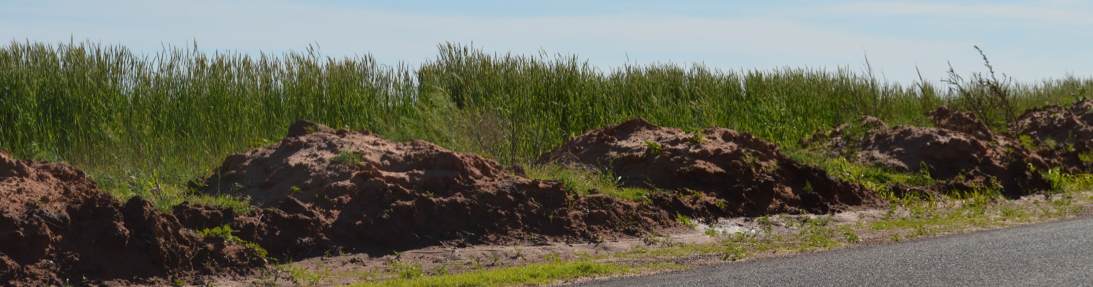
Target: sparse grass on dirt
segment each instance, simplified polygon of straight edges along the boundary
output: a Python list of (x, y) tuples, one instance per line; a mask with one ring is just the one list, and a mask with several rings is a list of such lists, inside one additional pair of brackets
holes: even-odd
[(451, 275), (433, 276), (429, 277), (417, 276), (410, 278), (403, 277), (376, 283), (369, 283), (355, 284), (351, 286), (506, 286), (529, 285), (540, 285), (573, 278), (617, 275), (630, 273), (634, 272), (632, 268), (624, 265), (594, 262), (590, 260), (584, 260), (572, 262), (554, 261), (520, 266), (470, 272)]
[(534, 165), (527, 169), (527, 174), (530, 179), (555, 180), (562, 182), (566, 190), (572, 191), (582, 195), (586, 195), (593, 192), (603, 193), (609, 195), (620, 198), (638, 201), (646, 200), (648, 195), (659, 191), (647, 189), (620, 186), (619, 182), (619, 178), (613, 175), (608, 171), (597, 171), (579, 167), (566, 167), (550, 164), (546, 165)]
[(930, 186), (934, 181), (929, 175), (928, 170), (924, 169), (918, 173), (903, 173), (893, 172), (880, 167), (856, 164), (843, 157), (830, 158), (822, 156), (807, 150), (795, 150), (789, 154), (790, 157), (801, 162), (815, 165), (827, 171), (831, 174), (841, 179), (860, 183), (870, 190), (874, 190), (883, 195), (890, 195), (889, 187), (894, 184), (901, 183), (916, 186)]
[[(569, 253), (552, 251), (544, 256), (527, 256), (535, 246), (512, 246), (508, 252), (494, 253), (490, 256), (466, 256), (466, 260), (438, 260), (433, 257), (410, 258), (398, 253), (394, 257), (372, 259), (384, 262), (378, 267), (371, 263), (361, 263), (355, 272), (333, 272), (322, 264), (304, 264), (299, 267), (287, 264), (277, 268), (288, 271), (295, 285), (334, 284), (338, 282), (358, 282), (358, 286), (516, 286), (577, 282), (594, 278), (663, 272), (709, 265), (857, 246), (919, 239), (928, 237), (1055, 220), (1088, 214), (1093, 210), (1093, 176), (1060, 173), (1054, 176), (1060, 189), (1011, 201), (993, 190), (928, 197), (897, 197), (888, 193), (889, 207), (832, 214), (779, 214), (748, 218), (731, 218), (713, 222), (702, 222), (682, 216), (677, 217), (681, 224), (695, 229), (704, 240), (682, 237), (677, 234), (652, 232), (625, 249), (609, 251), (592, 246), (593, 255), (586, 249), (569, 249)], [(848, 179), (883, 186), (888, 183), (929, 181), (928, 175), (896, 173), (874, 169), (875, 176), (861, 176), (867, 168), (843, 161), (833, 160), (840, 165), (832, 170), (845, 172)], [(553, 166), (553, 170), (529, 170), (529, 174), (544, 175), (570, 173), (559, 177), (599, 184), (589, 188), (607, 189), (613, 185), (611, 179), (599, 173), (584, 173)], [(336, 256), (324, 262), (346, 261)]]
[[(730, 223), (702, 223), (696, 229), (704, 232), (706, 239), (700, 242), (667, 234), (652, 233), (626, 250), (589, 254), (587, 250), (575, 250), (570, 253), (552, 253), (540, 258), (522, 258), (516, 262), (492, 263), (490, 258), (475, 258), (466, 262), (456, 261), (436, 264), (431, 259), (399, 260), (390, 258), (380, 267), (366, 267), (356, 272), (332, 272), (329, 267), (311, 265), (310, 269), (287, 264), (277, 268), (290, 272), (295, 284), (306, 286), (334, 284), (338, 282), (358, 282), (355, 286), (521, 286), (575, 282), (608, 276), (622, 276), (663, 272), (719, 264), (889, 242), (912, 240), (935, 236), (1026, 224), (1089, 214), (1093, 207), (1093, 194), (1088, 183), (1068, 182), (1066, 191), (1048, 196), (1040, 195), (1010, 201), (997, 194), (976, 194), (960, 199), (946, 197), (932, 200), (915, 198), (895, 199), (889, 208), (824, 215), (774, 215), (751, 218), (736, 218)], [(324, 262), (335, 262), (339, 257), (332, 257)], [(430, 263), (437, 267), (421, 267)]]

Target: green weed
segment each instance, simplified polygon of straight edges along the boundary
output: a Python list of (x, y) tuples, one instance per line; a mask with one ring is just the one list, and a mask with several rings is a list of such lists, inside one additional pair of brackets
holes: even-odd
[(682, 214), (677, 214), (676, 218), (676, 222), (680, 224), (691, 228), (695, 228), (697, 227), (697, 223), (695, 222), (689, 217)]
[(342, 164), (350, 166), (354, 166), (358, 164), (362, 161), (362, 155), (358, 152), (354, 150), (353, 151), (352, 147), (340, 150), (337, 156), (333, 157), (330, 161), (334, 163)]
[(654, 157), (662, 153), (663, 152), (663, 148), (659, 143), (651, 141), (646, 140), (645, 143), (647, 145), (646, 154), (650, 156), (650, 157)]

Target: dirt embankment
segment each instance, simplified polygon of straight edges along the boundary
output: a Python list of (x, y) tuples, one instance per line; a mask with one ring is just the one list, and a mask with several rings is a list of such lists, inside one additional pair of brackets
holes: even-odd
[(880, 166), (898, 172), (928, 173), (931, 178), (941, 181), (932, 189), (951, 190), (965, 192), (983, 188), (1000, 187), (1003, 194), (1014, 198), (1050, 188), (1050, 182), (1033, 168), (1047, 168), (1050, 164), (1042, 158), (1011, 138), (994, 134), (972, 114), (961, 112), (943, 105), (929, 115), (937, 127), (889, 126), (874, 117), (863, 117), (854, 122), (841, 125), (828, 132), (820, 133), (802, 142), (802, 145), (830, 151), (829, 156), (842, 156), (862, 164)]
[(472, 154), (453, 152), (424, 141), (393, 142), (366, 131), (333, 130), (325, 126), (300, 120), (291, 126), (287, 137), (279, 143), (230, 156), (209, 176), (192, 184), (206, 194), (228, 194), (247, 197), (262, 208), (249, 215), (241, 215), (224, 209), (192, 205), (178, 205), (173, 211), (187, 227), (198, 228), (228, 224), (239, 231), (240, 238), (259, 243), (275, 256), (296, 257), (320, 254), (331, 251), (382, 253), (436, 245), (539, 243), (565, 241), (597, 241), (619, 236), (639, 236), (650, 230), (675, 224), (666, 212), (639, 204), (603, 195), (579, 196), (564, 190), (559, 182), (528, 179), (499, 165), (496, 161)]
[(842, 211), (855, 207), (882, 205), (882, 201), (874, 193), (858, 184), (837, 179), (816, 167), (799, 163), (785, 156), (777, 146), (748, 134), (722, 128), (711, 128), (695, 133), (686, 133), (679, 129), (659, 127), (640, 118), (590, 131), (567, 141), (559, 148), (544, 154), (539, 161), (608, 171), (621, 178), (621, 184), (625, 186), (672, 190), (666, 194), (656, 194), (652, 198), (656, 205), (669, 211), (707, 218), (733, 216), (754, 216), (776, 213), (796, 213), (800, 212), (825, 213)]
[(200, 237), (184, 230), (174, 216), (161, 213), (148, 201), (135, 197), (124, 203), (97, 188), (95, 183), (85, 177), (84, 173), (66, 164), (16, 160), (0, 150), (0, 281), (6, 286), (40, 286), (119, 281), (110, 285), (118, 285), (131, 280), (148, 284), (168, 284), (176, 279), (190, 283), (204, 275), (248, 273), (251, 268), (265, 265), (265, 261), (251, 250), (218, 237)]
[(1028, 110), (1014, 122), (1009, 125), (1011, 129), (1024, 138), (1023, 140), (1053, 167), (1060, 167), (1071, 173), (1084, 173), (1093, 172), (1093, 100), (1085, 100), (1073, 104), (1066, 108), (1058, 105), (1051, 105)]

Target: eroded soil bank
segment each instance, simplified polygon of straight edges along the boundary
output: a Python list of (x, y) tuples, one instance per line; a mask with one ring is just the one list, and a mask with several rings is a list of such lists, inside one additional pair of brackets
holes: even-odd
[(607, 171), (619, 177), (621, 185), (673, 191), (666, 194), (657, 194), (652, 197), (655, 205), (671, 213), (679, 213), (694, 217), (711, 218), (805, 212), (822, 214), (844, 211), (854, 208), (881, 206), (883, 202), (875, 193), (856, 183), (841, 180), (814, 166), (800, 163), (788, 158), (776, 145), (759, 139), (750, 134), (717, 127), (688, 134), (679, 129), (659, 127), (640, 118), (590, 131), (566, 141), (561, 147), (544, 154), (539, 162)]
[(157, 285), (179, 280), (183, 282), (199, 282), (204, 276), (244, 274), (266, 265), (265, 260), (252, 250), (236, 243), (212, 236), (202, 237), (184, 230), (174, 216), (161, 213), (149, 202), (138, 197), (122, 202), (102, 191), (80, 171), (66, 164), (16, 160), (0, 150), (0, 280), (6, 286), (53, 286), (85, 284), (122, 285), (132, 283)]
[(245, 215), (218, 208), (190, 205), (176, 206), (173, 213), (187, 226), (195, 229), (228, 224), (239, 230), (241, 238), (259, 243), (274, 255), (281, 257), (306, 257), (333, 252), (363, 252), (378, 254), (436, 245), (499, 244), (602, 241), (609, 238), (641, 236), (646, 232), (676, 224), (667, 212), (645, 205), (604, 195), (579, 196), (563, 189), (560, 182), (527, 179), (518, 172), (506, 169), (493, 160), (472, 154), (453, 152), (423, 141), (393, 142), (366, 131), (333, 130), (323, 125), (301, 121), (291, 126), (287, 137), (279, 143), (230, 156), (209, 176), (192, 184), (206, 194), (227, 194), (248, 197), (262, 209)]
[(1006, 196), (1014, 198), (1050, 189), (1052, 184), (1038, 171), (1050, 168), (1052, 164), (1022, 144), (1013, 137), (995, 134), (973, 114), (961, 112), (943, 105), (929, 114), (936, 127), (897, 126), (891, 127), (878, 119), (868, 116), (836, 127), (832, 130), (819, 133), (802, 142), (802, 146), (810, 147), (832, 157), (843, 157), (864, 165), (878, 166), (896, 172), (925, 173), (939, 182), (924, 187), (941, 193), (982, 191), (988, 189), (998, 189)]
[(1066, 108), (1058, 105), (1051, 105), (1028, 110), (1014, 122), (1010, 124), (1010, 129), (1014, 131), (1019, 135), (1018, 140), (1030, 147), (1052, 167), (1059, 167), (1070, 173), (1087, 173), (1093, 170), (1093, 100), (1085, 100), (1073, 104)]

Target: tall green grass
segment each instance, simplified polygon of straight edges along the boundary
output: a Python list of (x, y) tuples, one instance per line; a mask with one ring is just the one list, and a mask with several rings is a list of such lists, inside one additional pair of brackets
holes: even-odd
[[(880, 81), (871, 74), (844, 68), (833, 70), (790, 68), (770, 70), (721, 70), (699, 65), (685, 66), (668, 63), (620, 66), (604, 71), (573, 55), (529, 55), (491, 54), (472, 47), (450, 43), (440, 45), (437, 58), (418, 67), (380, 65), (369, 55), (344, 58), (325, 57), (316, 49), (280, 54), (203, 53), (198, 47), (169, 47), (153, 55), (137, 54), (122, 46), (105, 46), (90, 42), (57, 44), (14, 42), (0, 48), (0, 148), (24, 158), (67, 161), (89, 171), (100, 184), (121, 196), (140, 194), (150, 182), (178, 187), (191, 178), (202, 175), (229, 154), (269, 143), (283, 137), (290, 122), (304, 118), (337, 128), (368, 129), (394, 140), (424, 139), (455, 150), (481, 153), (507, 163), (529, 163), (568, 137), (640, 116), (660, 125), (692, 130), (716, 125), (749, 132), (791, 150), (801, 137), (862, 115), (875, 115), (891, 123), (929, 125), (924, 113), (942, 104), (962, 105), (961, 94), (948, 91), (954, 84), (915, 83), (907, 87)], [(1012, 84), (1010, 96), (1018, 110), (1038, 105), (1070, 102), (1084, 96), (1093, 84), (1090, 79), (1069, 78)], [(975, 82), (957, 84), (975, 88)]]

